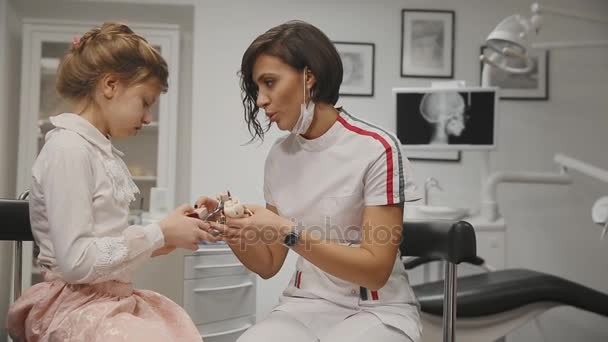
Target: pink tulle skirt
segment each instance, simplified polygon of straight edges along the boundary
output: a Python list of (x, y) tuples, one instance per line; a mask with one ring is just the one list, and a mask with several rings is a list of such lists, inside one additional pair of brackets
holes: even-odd
[(167, 298), (154, 292), (145, 290), (134, 290), (131, 284), (112, 281), (96, 284), (85, 284), (79, 285), (69, 284), (49, 274), (45, 274), (45, 282), (37, 284), (28, 289), (10, 308), (8, 314), (7, 329), (10, 335), (15, 341), (40, 342), (68, 341), (73, 342), (129, 341), (162, 342), (172, 341), (187, 342), (194, 341), (201, 342), (202, 338), (192, 321), (182, 308)]

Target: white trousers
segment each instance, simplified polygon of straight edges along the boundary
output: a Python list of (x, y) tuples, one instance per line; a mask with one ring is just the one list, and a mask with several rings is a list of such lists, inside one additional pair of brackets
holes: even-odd
[(370, 312), (362, 311), (345, 318), (339, 314), (307, 312), (290, 313), (282, 311), (273, 311), (269, 316), (243, 333), (237, 342), (346, 342), (367, 342), (371, 341), (394, 342), (414, 342), (409, 337), (399, 330), (383, 323), (380, 319)]

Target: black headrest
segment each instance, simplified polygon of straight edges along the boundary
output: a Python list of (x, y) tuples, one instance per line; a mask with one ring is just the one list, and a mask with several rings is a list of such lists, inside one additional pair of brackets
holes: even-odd
[(414, 221), (404, 223), (403, 227), (402, 240), (400, 246), (402, 256), (410, 256), (439, 258), (457, 264), (464, 261), (473, 260), (476, 256), (476, 241), (474, 228), (467, 221), (455, 221), (438, 220), (436, 221)]

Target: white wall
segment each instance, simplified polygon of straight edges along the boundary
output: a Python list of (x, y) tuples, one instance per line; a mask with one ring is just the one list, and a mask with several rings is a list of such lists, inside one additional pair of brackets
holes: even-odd
[[(17, 154), (18, 108), (19, 70), (12, 66), (19, 63), (21, 46), (19, 39), (17, 14), (8, 0), (0, 0), (0, 198), (13, 198), (15, 194), (15, 185)], [(11, 284), (12, 266), (12, 242), (0, 242), (0, 321), (5, 322), (5, 313), (8, 309)], [(6, 335), (4, 324), (0, 328), (0, 340), (4, 340)]]
[[(334, 41), (374, 42), (376, 46), (375, 96), (371, 98), (342, 98), (342, 104), (354, 114), (393, 130), (396, 126), (390, 88), (400, 86), (428, 86), (431, 80), (400, 78), (400, 15), (403, 8), (451, 9), (456, 11), (455, 79), (465, 80), (469, 85), (478, 85), (480, 68), (477, 56), (486, 36), (501, 19), (514, 13), (529, 13), (529, 1), (517, 0), (507, 2), (475, 0), (441, 1), (358, 0), (310, 1), (260, 0), (254, 2), (209, 0), (196, 5), (193, 92), (191, 198), (228, 189), (245, 201), (263, 203), (262, 182), (264, 158), (271, 143), (279, 133), (273, 130), (264, 144), (243, 145), (249, 137), (244, 123), (237, 75), (242, 54), (253, 39), (271, 27), (290, 19), (306, 20), (322, 29)], [(608, 76), (608, 48), (551, 52), (550, 100), (541, 102), (501, 101), (498, 148), (491, 156), (491, 170), (553, 171), (557, 168), (552, 164), (553, 153), (562, 152), (608, 169), (608, 157), (602, 151), (607, 144), (605, 131), (608, 126), (606, 80)], [(508, 226), (508, 265), (515, 267), (526, 267), (556, 274), (608, 292), (607, 264), (608, 246), (598, 241), (598, 231), (590, 222), (589, 212), (592, 201), (607, 190), (607, 186), (575, 174), (575, 184), (569, 187), (527, 186), (500, 186), (499, 202)], [(480, 189), (480, 153), (466, 151), (460, 164), (416, 162), (414, 166), (419, 186), (429, 175), (438, 178), (445, 189), (444, 193), (433, 192), (433, 203), (477, 207)], [(608, 338), (605, 320), (570, 310), (556, 310), (541, 319), (542, 324), (550, 327), (546, 340), (561, 341), (577, 340), (598, 341)], [(547, 16), (541, 41), (563, 37), (570, 39), (608, 39), (606, 26)], [(269, 281), (258, 280), (258, 316), (264, 316), (275, 303), (289, 276), (288, 271)], [(571, 1), (563, 0), (546, 1), (542, 3), (608, 16), (608, 3), (600, 0)], [(514, 335), (517, 341), (537, 341), (539, 333), (529, 326)]]

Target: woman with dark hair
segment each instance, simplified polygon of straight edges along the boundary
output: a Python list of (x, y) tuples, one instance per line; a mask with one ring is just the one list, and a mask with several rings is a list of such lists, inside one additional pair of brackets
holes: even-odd
[[(351, 115), (344, 109), (335, 107), (343, 74), (341, 59), (334, 46), (325, 34), (312, 25), (299, 21), (291, 21), (273, 28), (255, 39), (243, 55), (241, 70), (241, 82), (246, 121), (253, 138), (262, 139), (272, 123), (289, 134), (278, 139), (269, 152), (265, 165), (264, 191), (267, 207), (247, 205), (254, 214), (246, 218), (228, 219), (225, 224), (211, 223), (213, 229), (218, 229), (244, 265), (265, 279), (272, 277), (281, 269), (289, 249), (299, 254), (295, 272), (278, 305), (269, 316), (243, 334), (238, 341), (419, 341), (421, 329), (417, 304), (399, 255), (404, 202), (419, 199), (411, 179), (408, 160), (400, 153), (400, 145), (394, 135)], [(264, 128), (257, 118), (262, 108), (269, 124)]]

